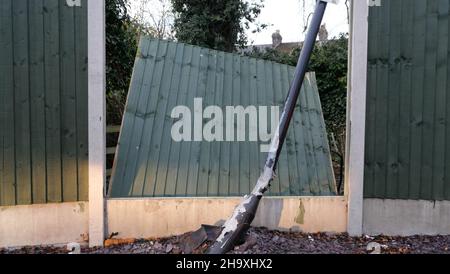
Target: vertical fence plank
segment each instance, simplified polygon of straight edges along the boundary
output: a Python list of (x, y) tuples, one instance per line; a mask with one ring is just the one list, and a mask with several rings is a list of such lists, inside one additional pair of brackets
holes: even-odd
[(387, 106), (388, 110), (387, 119), (387, 136), (385, 149), (386, 157), (386, 197), (395, 198), (398, 194), (398, 181), (399, 161), (398, 154), (399, 144), (398, 140), (399, 136), (399, 97), (401, 70), (400, 68), (402, 60), (401, 51), (401, 38), (402, 28), (401, 21), (402, 23), (401, 1), (397, 0), (390, 3), (391, 7), (389, 18), (390, 29), (389, 44), (388, 64), (389, 74), (389, 86), (387, 92)]
[(326, 196), (335, 195), (337, 191), (333, 170), (330, 147), (326, 133), (326, 125), (321, 110), (322, 109), (315, 74), (311, 74), (307, 76), (307, 81), (305, 85), (305, 92), (308, 96), (309, 104), (314, 107), (311, 115), (313, 119), (312, 130), (316, 136), (314, 139), (315, 147), (314, 154), (318, 162), (317, 166), (322, 168), (317, 168), (318, 171), (321, 194)]
[(380, 26), (380, 31), (378, 34), (379, 58), (378, 63), (378, 75), (377, 79), (379, 86), (379, 90), (377, 87), (376, 108), (377, 116), (375, 130), (375, 149), (374, 158), (376, 163), (374, 170), (375, 174), (374, 178), (375, 182), (381, 182), (375, 184), (374, 190), (377, 195), (386, 196), (386, 178), (387, 172), (386, 141), (388, 137), (387, 131), (388, 101), (389, 75), (389, 42), (391, 37), (390, 32), (390, 15), (391, 9), (390, 3), (378, 8), (384, 12), (387, 17), (377, 22)]
[[(257, 79), (256, 85), (257, 89), (256, 100), (257, 105), (260, 106), (268, 105), (266, 98), (266, 94), (265, 73), (265, 61), (260, 59), (255, 61), (256, 63), (256, 81)], [(262, 172), (262, 167), (264, 166), (266, 158), (264, 153), (259, 152), (257, 156), (257, 160), (258, 170), (260, 174)], [(263, 140), (265, 142), (258, 142), (259, 145), (270, 145), (270, 141)], [(270, 130), (270, 125), (268, 122), (267, 126), (267, 130)], [(268, 192), (270, 196), (272, 194), (271, 187)], [(258, 126), (261, 132), (261, 123), (259, 123)], [(266, 117), (263, 118), (266, 119)]]
[(61, 113), (60, 78), (60, 36), (59, 7), (60, 1), (56, 0), (44, 0), (44, 38), (45, 42), (44, 46), (45, 50), (45, 80), (46, 84), (45, 97), (46, 112), (45, 113), (46, 144), (47, 180), (47, 198), (48, 202), (62, 202), (62, 173), (61, 150)]
[(423, 104), (423, 129), (422, 136), (423, 140), (422, 147), (423, 154), (421, 168), (422, 168), (421, 177), (420, 197), (429, 201), (432, 197), (433, 169), (433, 156), (434, 138), (435, 124), (434, 120), (435, 114), (436, 78), (436, 71), (438, 31), (437, 0), (432, 1), (427, 1), (427, 10), (426, 25), (427, 33), (425, 39), (426, 39), (425, 56), (425, 80), (423, 88), (424, 93)]
[[(133, 148), (132, 145), (132, 134), (136, 121), (134, 117), (137, 113), (138, 105), (143, 100), (140, 100), (141, 90), (143, 88), (144, 76), (147, 63), (153, 60), (154, 63), (158, 43), (153, 45), (154, 49), (150, 51), (150, 41), (146, 39), (141, 39), (140, 41), (129, 90), (123, 120), (130, 119), (133, 121), (122, 125), (118, 146), (118, 152), (128, 156)], [(117, 159), (114, 163), (112, 178), (109, 191), (110, 195), (117, 195), (120, 193), (126, 193), (133, 196), (136, 190), (140, 196), (142, 193), (143, 178), (142, 180), (141, 187), (134, 188), (133, 181), (129, 180), (125, 181), (126, 171), (130, 161), (125, 161), (125, 158), (115, 158)], [(122, 180), (126, 182), (117, 187), (113, 187), (117, 180)], [(116, 168), (118, 167), (125, 167), (123, 168)], [(144, 78), (148, 80), (150, 78)]]
[[(249, 73), (248, 77), (249, 81), (249, 104), (255, 105), (257, 107), (258, 115), (258, 119), (255, 121), (249, 121), (250, 125), (249, 124), (250, 129), (257, 132), (259, 137), (259, 129), (258, 124), (261, 119), (265, 119), (265, 117), (261, 117), (259, 111), (259, 106), (257, 103), (258, 99), (257, 98), (258, 94), (257, 83), (257, 64), (256, 59), (250, 57), (249, 62)], [(259, 163), (260, 147), (259, 138), (257, 142), (253, 142), (249, 145), (250, 147), (248, 152), (249, 156), (250, 188), (252, 189), (254, 185), (257, 181), (260, 175), (261, 167)]]
[(77, 176), (78, 180), (78, 201), (88, 201), (88, 171), (89, 167), (88, 156), (89, 151), (88, 140), (88, 85), (87, 64), (88, 60), (87, 51), (87, 37), (88, 33), (87, 22), (87, 0), (82, 0), (82, 8), (75, 8), (75, 36), (76, 48), (75, 52), (76, 66), (76, 74), (75, 78), (76, 84), (76, 122), (77, 126), (76, 130), (77, 150), (77, 160), (78, 172)]
[(424, 85), (425, 63), (426, 26), (426, 11), (427, 1), (414, 1), (415, 8), (414, 21), (415, 36), (413, 45), (414, 55), (413, 54), (414, 61), (413, 74), (414, 84), (412, 88), (411, 123), (412, 123), (411, 136), (411, 145), (410, 149), (411, 153), (410, 188), (410, 198), (419, 200), (420, 196), (421, 173), (422, 155), (422, 144), (423, 140), (422, 135), (424, 121), (423, 120), (423, 102), (424, 96), (423, 89)]
[[(274, 70), (273, 63), (268, 61), (264, 61), (264, 66), (265, 72), (264, 70), (265, 75), (261, 78), (264, 82), (264, 88), (260, 91), (264, 93), (262, 97), (262, 101), (260, 105), (276, 105), (276, 97), (277, 95), (270, 91), (275, 90), (275, 83), (273, 68)], [(276, 176), (272, 182), (269, 192), (269, 195), (274, 196), (278, 196), (281, 191), (281, 180), (280, 176)], [(283, 170), (286, 167), (280, 167), (287, 162), (285, 161), (282, 164), (278, 164), (278, 168), (277, 174), (285, 174)], [(266, 153), (264, 153), (262, 158), (265, 163), (266, 157)], [(286, 160), (280, 156), (279, 161)], [(285, 177), (283, 175), (283, 180)]]
[[(221, 163), (221, 142), (213, 142), (211, 145), (211, 159), (210, 172), (208, 180), (209, 181), (208, 188), (208, 196), (218, 196), (220, 191), (219, 190), (219, 186), (221, 170), (220, 171)], [(223, 109), (224, 87), (224, 81), (225, 59), (225, 54), (222, 52), (217, 54), (217, 61), (215, 77), (215, 84), (214, 105), (221, 106)], [(222, 138), (224, 138), (224, 126), (222, 122)], [(213, 90), (209, 91), (212, 92)]]
[(399, 97), (400, 95), (399, 106), (399, 133), (398, 137), (399, 145), (399, 152), (398, 193), (398, 197), (406, 199), (409, 197), (410, 172), (410, 150), (411, 140), (410, 136), (411, 126), (410, 120), (411, 108), (412, 72), (413, 58), (413, 48), (414, 26), (413, 22), (414, 12), (414, 5), (412, 5), (410, 0), (402, 0), (402, 21), (401, 44), (401, 52), (402, 56)]
[(75, 37), (74, 33), (75, 25), (74, 7), (69, 7), (63, 0), (59, 7), (61, 32), (60, 39), (61, 60), (60, 58), (61, 80), (60, 86), (61, 90), (61, 120), (62, 176), (63, 202), (70, 202), (77, 201), (78, 197), (78, 186), (77, 149), (77, 138), (76, 129), (77, 125), (76, 110), (76, 84), (75, 77), (76, 73), (75, 52)]
[(301, 108), (302, 123), (305, 129), (304, 133), (305, 145), (305, 151), (307, 166), (307, 175), (306, 175), (308, 179), (309, 189), (313, 195), (320, 195), (320, 188), (318, 175), (318, 171), (312, 167), (317, 165), (316, 159), (314, 153), (314, 143), (313, 139), (314, 137), (311, 131), (312, 126), (311, 123), (311, 113), (312, 111), (309, 104), (306, 93), (303, 87), (299, 99), (301, 105), (300, 110)]
[[(231, 151), (230, 157), (229, 192), (229, 196), (240, 196), (240, 187), (239, 183), (240, 165), (241, 163), (239, 155), (239, 149), (237, 121), (236, 117), (230, 116), (227, 115), (226, 121), (227, 127), (230, 122), (229, 127), (234, 129), (234, 135), (233, 137), (235, 141), (230, 143)], [(233, 84), (232, 93), (232, 103), (228, 106), (236, 106), (240, 105), (241, 81), (240, 76), (241, 70), (240, 57), (233, 55), (232, 86)]]
[[(219, 196), (229, 196), (230, 183), (231, 150), (231, 146), (230, 142), (223, 142), (221, 145), (220, 163), (222, 163), (220, 171), (219, 182)], [(224, 69), (224, 84), (223, 89), (224, 93), (223, 98), (223, 106), (232, 106), (232, 92), (224, 92), (232, 90), (233, 76), (233, 62), (231, 54), (225, 53), (224, 56), (225, 60)], [(224, 130), (224, 137), (226, 136), (226, 132)], [(224, 125), (226, 127), (226, 121)]]
[(378, 21), (380, 16), (380, 9), (376, 8), (371, 8), (369, 11), (369, 25), (368, 38), (370, 42), (368, 44), (368, 52), (367, 99), (366, 108), (367, 106), (366, 127), (365, 148), (364, 193), (365, 196), (373, 195), (375, 188), (375, 170), (376, 164), (374, 159), (375, 157), (375, 144), (376, 108), (377, 104), (376, 103), (378, 84), (377, 77), (378, 79), (378, 45), (377, 40), (379, 29)]
[[(291, 125), (288, 131), (285, 144), (283, 145), (283, 149), (281, 153), (278, 166), (279, 188), (279, 195), (284, 196), (289, 195), (290, 191), (290, 180), (289, 175), (290, 169), (288, 157), (289, 144), (293, 137), (293, 130)], [(281, 75), (281, 66), (272, 63), (273, 90), (282, 90)], [(282, 92), (279, 93), (275, 92), (273, 102), (273, 103), (269, 105), (278, 105), (283, 108), (286, 97)], [(267, 91), (270, 92), (270, 90)]]
[[(290, 169), (290, 176), (294, 177), (290, 186), (291, 190), (294, 195), (302, 195), (302, 193), (309, 193), (309, 182), (305, 146), (305, 140), (302, 123), (301, 102), (296, 101), (296, 107), (293, 116), (292, 124), (293, 140), (291, 140), (291, 151), (287, 153), (294, 153), (290, 156), (295, 159), (295, 163), (292, 163)], [(293, 69), (287, 66), (283, 66), (283, 78), (282, 82), (286, 84), (283, 85), (283, 97), (286, 98), (289, 91), (290, 85), (293, 81), (294, 73)], [(280, 107), (280, 111), (283, 107), (284, 103)], [(288, 149), (289, 151), (289, 143), (287, 143)]]
[(145, 71), (154, 72), (152, 76), (144, 78), (139, 97), (134, 124), (135, 131), (133, 136), (129, 153), (129, 157), (127, 161), (131, 167), (126, 175), (125, 180), (130, 182), (134, 182), (133, 195), (137, 196), (144, 195), (148, 196), (153, 194), (154, 184), (153, 184), (156, 174), (149, 172), (148, 167), (149, 164), (148, 157), (153, 139), (154, 132), (150, 130), (155, 123), (156, 109), (159, 102), (159, 92), (162, 80), (162, 72), (164, 68), (164, 64), (161, 57), (167, 53), (167, 43), (160, 42), (156, 41), (156, 43), (152, 43), (150, 47), (150, 52), (148, 58), (152, 59), (150, 64), (154, 66), (147, 66)]
[(156, 174), (154, 192), (154, 196), (160, 197), (165, 195), (168, 161), (170, 153), (172, 140), (170, 137), (170, 118), (166, 115), (170, 113), (175, 106), (178, 92), (178, 87), (180, 83), (180, 67), (183, 57), (184, 47), (183, 45), (171, 44), (168, 51), (167, 57), (169, 61), (170, 68), (168, 68), (167, 76), (169, 74), (172, 80), (164, 79), (164, 84), (161, 89), (159, 101), (160, 99), (161, 101), (158, 107), (156, 119), (157, 124), (154, 130), (159, 133), (157, 140), (160, 140), (153, 149), (153, 153), (158, 155), (158, 159), (153, 162), (156, 168)]
[[(186, 165), (181, 165), (182, 161), (185, 161), (185, 155), (189, 148), (189, 144), (185, 143), (177, 142), (172, 145), (171, 158), (169, 162), (169, 173), (167, 179), (171, 184), (166, 186), (166, 193), (171, 196), (184, 195), (186, 188), (186, 177), (182, 177), (187, 171)], [(184, 52), (184, 56), (182, 66), (182, 77), (180, 87), (180, 94), (178, 94), (177, 102), (177, 106), (181, 106), (185, 104), (188, 95), (190, 84), (193, 80), (191, 76), (193, 72), (193, 47), (191, 46), (185, 45)], [(180, 117), (180, 119), (187, 119), (187, 117)]]
[[(168, 95), (166, 91), (169, 89), (171, 81), (167, 79), (172, 75), (174, 62), (175, 50), (175, 46), (165, 43), (162, 43), (158, 52), (157, 65), (158, 68), (156, 78), (153, 79), (151, 93), (155, 97), (150, 97), (150, 101), (147, 106), (145, 118), (144, 131), (147, 130), (152, 129), (149, 135), (145, 134), (142, 136), (151, 136), (151, 139), (141, 141), (140, 146), (147, 147), (148, 145), (148, 153), (144, 157), (147, 161), (144, 167), (146, 171), (146, 175), (144, 183), (144, 196), (160, 196), (162, 193), (156, 193), (156, 188), (158, 165), (161, 149), (161, 139), (163, 128), (163, 124), (165, 120), (165, 110), (167, 105)], [(163, 60), (167, 57), (167, 61)]]
[[(178, 168), (177, 187), (176, 195), (180, 196), (186, 196), (189, 181), (190, 171), (192, 164), (190, 159), (191, 153), (192, 142), (186, 142), (182, 144), (180, 160), (179, 159), (180, 165)], [(193, 110), (193, 102), (192, 98), (195, 97), (196, 92), (199, 79), (201, 57), (200, 59), (200, 48), (191, 46), (191, 53), (192, 55), (190, 63), (189, 61), (190, 71), (190, 76), (189, 83), (187, 91), (186, 100), (183, 105), (187, 106), (191, 110)], [(191, 111), (191, 123), (193, 123), (193, 114)], [(193, 136), (193, 132), (191, 132), (191, 137)]]
[(30, 86), (30, 109), (31, 113), (30, 117), (31, 141), (32, 176), (33, 180), (32, 189), (34, 203), (46, 203), (47, 199), (46, 194), (47, 190), (46, 185), (46, 151), (45, 116), (45, 82), (42, 80), (45, 78), (44, 63), (44, 33), (43, 0), (28, 1), (29, 9), (29, 36), (30, 42), (29, 46), (30, 66), (30, 72), (29, 76)]
[[(299, 168), (297, 162), (297, 143), (301, 136), (299, 136), (298, 131), (299, 123), (296, 114), (300, 111), (298, 107), (299, 103), (297, 101), (295, 111), (291, 122), (291, 126), (283, 149), (287, 156), (288, 160), (288, 169), (289, 175), (288, 182), (289, 188), (288, 193), (291, 193), (295, 195), (300, 195), (300, 188), (301, 184), (300, 179), (298, 172)], [(289, 91), (289, 86), (290, 82), (289, 75), (289, 70), (287, 66), (281, 66), (280, 69), (281, 79), (280, 77), (281, 89), (282, 93), (280, 99), (278, 99), (276, 105), (280, 106), (280, 110), (284, 105), (284, 99), (286, 98)]]
[(250, 147), (255, 143), (250, 140), (250, 134), (252, 125), (257, 124), (257, 117), (253, 118), (251, 116), (251, 112), (253, 108), (257, 114), (257, 109), (250, 101), (250, 76), (249, 57), (241, 57), (241, 80), (240, 105), (246, 109), (250, 111), (243, 119), (241, 126), (239, 130), (245, 134), (245, 142), (239, 142), (240, 164), (239, 182), (241, 195), (247, 195), (244, 193), (250, 193), (253, 184), (250, 180), (250, 154), (249, 156)]
[[(450, 63), (450, 51), (448, 51), (447, 60), (447, 75), (446, 73), (447, 81), (447, 85), (446, 92), (447, 90), (446, 103), (446, 115), (445, 140), (446, 140), (444, 149), (445, 153), (444, 174), (445, 178), (444, 195), (445, 200), (450, 200), (450, 140), (449, 142), (450, 136), (450, 128), (449, 124), (450, 118), (450, 95), (447, 93), (450, 89), (450, 67), (449, 69)], [(450, 19), (447, 26), (450, 31)], [(450, 36), (447, 43), (450, 47)], [(449, 8), (446, 14), (450, 14), (450, 6)]]
[[(199, 162), (199, 175), (198, 182), (197, 191), (196, 195), (200, 197), (205, 197), (208, 195), (209, 177), (211, 172), (210, 168), (211, 164), (211, 156), (212, 142), (202, 141), (201, 144), (201, 152)], [(210, 106), (214, 106), (214, 94), (216, 82), (217, 66), (217, 54), (213, 51), (209, 51), (207, 56), (208, 60), (206, 82), (206, 92), (203, 98), (203, 110)], [(204, 116), (203, 123), (203, 128), (200, 130), (204, 131), (203, 130), (210, 119), (206, 119)], [(203, 136), (203, 140), (205, 140), (205, 136)]]
[(445, 129), (449, 124), (446, 121), (447, 95), (448, 92), (447, 87), (448, 53), (449, 43), (448, 45), (449, 33), (449, 0), (439, 0), (437, 8), (437, 32), (437, 57), (435, 81), (436, 81), (436, 90), (434, 106), (435, 112), (433, 119), (435, 124), (434, 129), (433, 152), (432, 169), (433, 167), (432, 187), (431, 196), (436, 200), (441, 200), (445, 199), (445, 145), (446, 142)]
[[(183, 188), (178, 185), (178, 178), (179, 174), (180, 162), (182, 148), (186, 145), (181, 142), (176, 142), (172, 141), (170, 156), (168, 163), (168, 169), (167, 180), (165, 190), (165, 194), (168, 196), (175, 196), (179, 193), (181, 193), (180, 189)], [(191, 71), (193, 54), (192, 56), (193, 46), (183, 45), (183, 57), (180, 65), (181, 67), (181, 75), (176, 102), (176, 106), (181, 106), (185, 104), (187, 96), (189, 86)], [(168, 123), (171, 125), (178, 120), (174, 119), (173, 123)], [(184, 186), (182, 193), (184, 193), (185, 188)], [(188, 117), (179, 117), (185, 119)]]
[(0, 49), (0, 74), (4, 78), (0, 83), (0, 142), (0, 147), (1, 151), (0, 156), (0, 205), (9, 206), (16, 204), (15, 173), (15, 134), (14, 125), (15, 117), (14, 104), (15, 106), (13, 59), (14, 54), (13, 33), (13, 23), (12, 16), (13, 12), (12, 5), (13, 0), (0, 1)]
[(31, 155), (30, 108), (29, 57), (29, 16), (28, 1), (24, 0), (13, 1), (13, 30), (14, 52), (14, 65), (15, 109), (15, 137), (16, 145), (15, 149), (16, 157), (16, 192), (18, 204), (32, 204), (32, 187), (31, 164)]
[(164, 128), (162, 136), (171, 136), (168, 138), (162, 138), (160, 157), (160, 161), (158, 163), (158, 169), (156, 187), (155, 193), (161, 193), (160, 196), (169, 195), (174, 195), (176, 186), (176, 180), (172, 180), (168, 183), (170, 168), (170, 159), (172, 156), (172, 151), (177, 151), (176, 143), (172, 141), (171, 130), (171, 124), (172, 119), (169, 115), (176, 106), (181, 87), (183, 83), (182, 75), (185, 50), (185, 46), (182, 44), (178, 44), (174, 60), (174, 66), (172, 75), (174, 80), (169, 89), (168, 100), (164, 119), (165, 121), (163, 126)]

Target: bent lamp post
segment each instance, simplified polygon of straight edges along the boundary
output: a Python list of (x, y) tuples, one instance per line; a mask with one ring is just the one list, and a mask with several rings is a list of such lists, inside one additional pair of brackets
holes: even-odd
[(318, 0), (315, 9), (313, 17), (303, 45), (295, 73), (294, 79), (287, 97), (278, 128), (273, 138), (265, 165), (264, 170), (251, 194), (246, 196), (236, 208), (231, 218), (224, 223), (220, 234), (215, 241), (207, 251), (208, 254), (224, 254), (232, 250), (237, 243), (248, 230), (256, 214), (260, 201), (264, 194), (269, 188), (274, 176), (278, 161), (288, 130), (291, 121), (304, 79), (317, 36), (323, 19), (328, 2), (337, 3), (338, 0)]

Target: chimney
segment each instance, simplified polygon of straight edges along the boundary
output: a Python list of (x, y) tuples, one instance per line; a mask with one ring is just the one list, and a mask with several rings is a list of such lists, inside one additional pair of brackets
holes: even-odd
[(323, 42), (328, 40), (328, 32), (326, 26), (326, 24), (322, 24), (324, 25), (321, 25), (319, 32), (319, 41)]
[(276, 30), (276, 32), (272, 34), (272, 46), (273, 48), (277, 48), (278, 46), (282, 44), (282, 37), (280, 33), (280, 30)]

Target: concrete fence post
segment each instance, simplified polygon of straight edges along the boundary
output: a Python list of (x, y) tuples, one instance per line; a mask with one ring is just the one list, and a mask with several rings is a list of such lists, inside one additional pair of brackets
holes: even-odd
[(89, 135), (89, 245), (92, 247), (103, 245), (105, 232), (105, 199), (104, 195), (105, 175), (105, 162), (106, 154), (105, 137), (106, 133), (105, 108), (106, 103), (105, 98), (105, 9), (104, 0), (88, 0), (88, 69), (89, 85), (88, 89)]
[(369, 6), (366, 1), (352, 1), (350, 41), (350, 63), (349, 72), (348, 111), (347, 138), (346, 189), (346, 195), (348, 199), (348, 225), (347, 229), (350, 235), (361, 235), (363, 230), (363, 199), (365, 136), (366, 102), (367, 78), (368, 29), (368, 24)]

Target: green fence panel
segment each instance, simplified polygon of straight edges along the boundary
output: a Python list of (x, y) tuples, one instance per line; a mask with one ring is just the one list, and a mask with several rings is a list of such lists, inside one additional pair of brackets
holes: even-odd
[(59, 202), (86, 201), (88, 197), (88, 161), (87, 46), (87, 0), (81, 0), (81, 7), (69, 7), (66, 0), (1, 0), (0, 5), (0, 143), (0, 202), (1, 206)]
[(379, 7), (371, 7), (369, 17), (368, 87), (367, 107), (364, 198), (429, 200), (450, 200), (450, 128), (449, 124), (450, 114), (449, 26), (450, 0), (391, 0), (385, 2)]
[[(249, 193), (259, 177), (266, 155), (259, 149), (262, 143), (249, 140), (250, 127), (257, 127), (258, 120), (246, 119), (246, 140), (241, 142), (211, 141), (175, 142), (171, 136), (172, 127), (177, 121), (170, 116), (175, 106), (187, 106), (192, 112), (192, 123), (194, 123), (194, 98), (203, 98), (203, 109), (213, 105), (221, 108), (225, 116), (227, 106), (269, 106), (267, 115), (270, 119), (270, 106), (279, 106), (281, 111), (295, 68), (271, 62), (179, 43), (143, 38), (140, 43), (119, 141), (109, 193), (112, 198), (141, 197), (216, 197), (239, 196)], [(310, 72), (306, 78), (289, 135), (281, 157), (277, 176), (272, 185), (270, 196), (323, 196), (336, 194), (334, 177), (331, 165), (330, 151), (318, 92), (314, 74)], [(204, 119), (204, 126), (211, 119)]]

